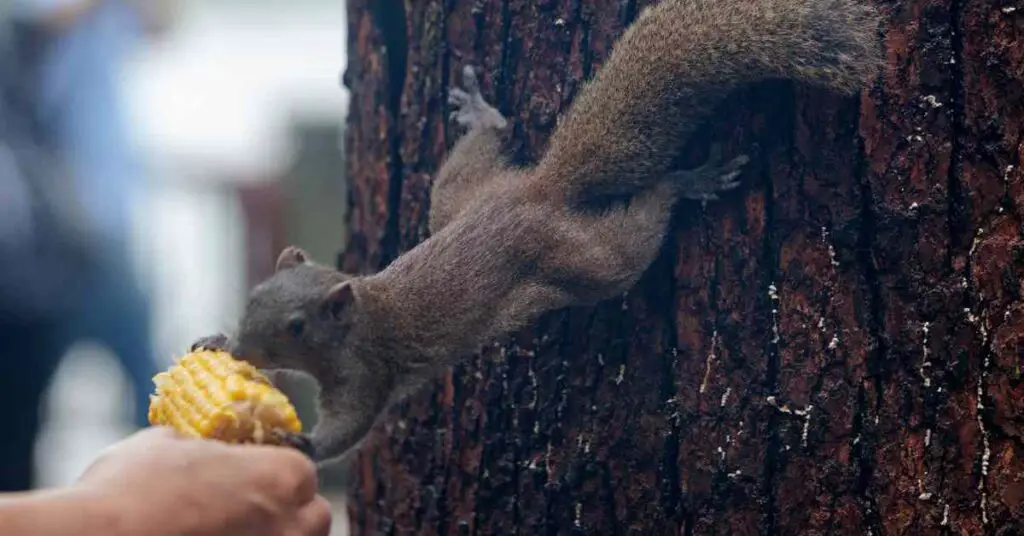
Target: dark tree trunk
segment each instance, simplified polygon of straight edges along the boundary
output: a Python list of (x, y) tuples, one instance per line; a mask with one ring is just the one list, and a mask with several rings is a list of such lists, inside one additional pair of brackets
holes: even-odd
[[(787, 83), (765, 84), (736, 96), (699, 138), (721, 140), (728, 154), (753, 152), (742, 190), (702, 210), (698, 204), (682, 204), (663, 254), (632, 293), (596, 308), (551, 314), (511, 346), (490, 348), (397, 409), (370, 437), (353, 470), (352, 524), (358, 534), (1011, 534), (1024, 533), (1024, 386), (1021, 381), (1024, 323), (1021, 278), (1024, 267), (1024, 5), (992, 0), (910, 0), (886, 4), (894, 10), (885, 37), (889, 66), (880, 82), (853, 100)], [(351, 114), (346, 138), (351, 186), (350, 239), (338, 265), (352, 271), (373, 272), (425, 237), (430, 180), (457, 133), (447, 122), (446, 89), (466, 62), (483, 67), (484, 93), (517, 121), (520, 158), (534, 160), (581, 82), (600, 66), (615, 39), (646, 2), (615, 0), (349, 0)], [(698, 163), (707, 144), (694, 143), (691, 158)]]

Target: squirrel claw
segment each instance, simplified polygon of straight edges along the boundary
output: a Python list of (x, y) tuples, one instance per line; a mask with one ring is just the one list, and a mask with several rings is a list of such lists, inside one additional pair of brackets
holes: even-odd
[(477, 76), (474, 68), (468, 65), (463, 68), (463, 82), (461, 88), (455, 87), (449, 89), (447, 103), (456, 109), (449, 114), (449, 120), (467, 128), (484, 127), (502, 129), (507, 125), (507, 121), (501, 113), (484, 99), (481, 93)]
[(466, 106), (470, 104), (472, 100), (472, 96), (461, 89), (457, 88), (450, 88), (447, 102), (451, 105), (459, 107)]
[(194, 342), (189, 349), (189, 353), (203, 350), (216, 351), (228, 351), (229, 344), (229, 340), (226, 335), (218, 333), (218, 334), (203, 337)]
[(737, 174), (740, 172), (742, 167), (749, 163), (750, 159), (747, 155), (741, 155), (736, 157), (724, 166), (723, 165), (723, 169), (732, 170)]
[(741, 155), (732, 159), (725, 164), (721, 164), (720, 148), (716, 149), (715, 145), (711, 147), (709, 161), (695, 169), (676, 171), (670, 175), (669, 180), (674, 181), (678, 186), (679, 195), (684, 198), (698, 200), (704, 202), (718, 200), (716, 193), (731, 190), (739, 186), (741, 182), (736, 178), (742, 173), (742, 169), (750, 160), (747, 155)]
[(311, 439), (307, 434), (296, 433), (280, 430), (275, 430), (271, 432), (273, 439), (283, 446), (290, 447), (298, 450), (310, 458), (315, 460), (315, 449)]
[(465, 65), (462, 71), (463, 81), (463, 85), (470, 94), (475, 95), (479, 95), (480, 93), (478, 81), (475, 68), (470, 65)]

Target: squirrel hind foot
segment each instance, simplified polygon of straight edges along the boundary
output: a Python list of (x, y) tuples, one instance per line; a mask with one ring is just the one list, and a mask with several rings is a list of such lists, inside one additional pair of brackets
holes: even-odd
[(711, 154), (707, 162), (694, 169), (673, 171), (665, 178), (677, 185), (677, 191), (682, 198), (704, 201), (715, 200), (719, 199), (717, 193), (732, 190), (739, 186), (742, 182), (737, 179), (750, 159), (747, 155), (740, 155), (722, 164), (720, 148), (712, 147)]
[(480, 90), (478, 79), (475, 69), (468, 65), (463, 68), (463, 86), (450, 88), (447, 102), (456, 109), (448, 115), (450, 120), (470, 129), (480, 127), (487, 128), (502, 129), (507, 126), (507, 120), (498, 110), (484, 99)]

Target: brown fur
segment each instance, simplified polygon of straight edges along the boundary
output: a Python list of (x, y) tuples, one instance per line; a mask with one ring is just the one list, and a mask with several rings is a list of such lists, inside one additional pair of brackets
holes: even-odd
[(276, 274), (253, 290), (240, 330), (229, 349), (263, 367), (305, 370), (321, 382), (321, 418), (311, 437), (313, 458), (323, 462), (355, 447), (385, 407), (485, 343), (522, 328), (543, 313), (563, 307), (594, 304), (630, 289), (659, 252), (672, 208), (678, 198), (715, 199), (715, 192), (733, 188), (745, 156), (723, 163), (716, 156), (697, 170), (669, 170), (669, 164), (697, 127), (736, 86), (770, 78), (791, 78), (851, 93), (872, 76), (881, 61), (876, 38), (878, 14), (853, 0), (666, 0), (644, 11), (622, 38), (595, 78), (581, 91), (552, 138), (549, 150), (534, 169), (511, 168), (500, 153), (508, 122), (480, 96), (474, 73), (466, 69), (464, 90), (453, 90), (454, 119), (469, 128), (442, 168), (432, 192), (431, 237), (373, 276), (353, 277), (311, 263), (301, 251), (291, 247), (282, 253)]
[(828, 88), (843, 94), (853, 93), (878, 72), (883, 59), (878, 33), (880, 18), (878, 12), (863, 0), (666, 0), (644, 10), (618, 42), (606, 62), (576, 98), (560, 127), (556, 130), (534, 176), (539, 189), (554, 190), (572, 197), (591, 196), (600, 191), (625, 192), (648, 185), (662, 175), (688, 138), (738, 86), (769, 79), (790, 79)]

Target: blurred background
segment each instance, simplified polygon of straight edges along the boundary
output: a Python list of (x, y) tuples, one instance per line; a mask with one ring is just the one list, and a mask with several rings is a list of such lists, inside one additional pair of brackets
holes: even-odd
[[(4, 58), (0, 81), (5, 93), (0, 113), (0, 343), (0, 392), (5, 408), (16, 408), (15, 431), (0, 438), (0, 482), (5, 488), (58, 486), (73, 482), (102, 449), (144, 425), (152, 377), (201, 335), (231, 330), (241, 310), (248, 287), (271, 272), (278, 252), (286, 243), (299, 243), (321, 261), (331, 263), (343, 245), (345, 200), (342, 141), (348, 96), (340, 82), (345, 63), (346, 26), (343, 0), (0, 0)], [(299, 385), (299, 413), (312, 425), (311, 386)], [(327, 475), (326, 487), (339, 484), (344, 475)], [(336, 533), (346, 531), (339, 515)], [(344, 498), (333, 496), (340, 512)]]

